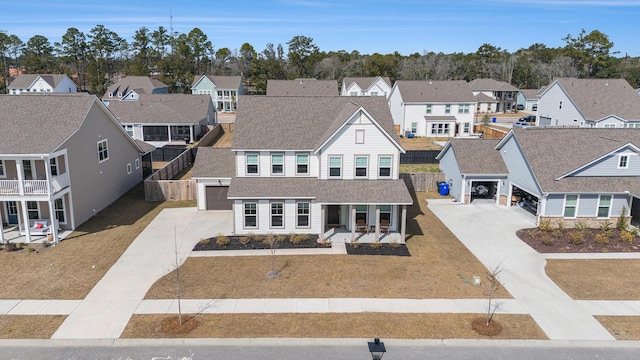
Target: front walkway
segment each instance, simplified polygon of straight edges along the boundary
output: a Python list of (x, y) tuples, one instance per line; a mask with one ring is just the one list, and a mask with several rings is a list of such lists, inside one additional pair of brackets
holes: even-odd
[(551, 340), (614, 340), (613, 336), (579, 302), (572, 299), (546, 276), (545, 269), (546, 261), (544, 256), (538, 253), (519, 239), (515, 234), (518, 229), (535, 227), (534, 219), (517, 208), (511, 208), (483, 203), (464, 205), (453, 203), (449, 200), (434, 199), (428, 201), (429, 207), (434, 213), (479, 260), (490, 270), (500, 266), (503, 270), (500, 275), (501, 283), (532, 317)]

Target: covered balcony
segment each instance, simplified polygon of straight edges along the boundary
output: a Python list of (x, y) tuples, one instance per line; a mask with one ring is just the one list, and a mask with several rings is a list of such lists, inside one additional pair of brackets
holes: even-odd
[(66, 162), (66, 153), (63, 151), (59, 153), (50, 155), (43, 155), (37, 158), (26, 158), (0, 159), (0, 200), (11, 198), (15, 201), (17, 197), (31, 197), (48, 198), (70, 186), (69, 174), (67, 170), (68, 166)]
[(68, 172), (57, 176), (52, 176), (51, 180), (0, 180), (0, 196), (7, 196), (5, 195), (13, 196), (20, 195), (18, 196), (41, 195), (52, 195), (69, 186), (69, 181)]

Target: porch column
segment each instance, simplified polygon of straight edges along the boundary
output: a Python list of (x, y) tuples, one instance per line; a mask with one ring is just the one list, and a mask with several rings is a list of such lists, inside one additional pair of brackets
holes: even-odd
[(350, 203), (349, 208), (350, 219), (351, 233), (351, 238), (352, 242), (355, 238), (356, 222), (356, 209)]
[(58, 226), (56, 218), (54, 202), (54, 200), (49, 200), (48, 203), (50, 215), (50, 219), (51, 223), (50, 230), (52, 234), (54, 244), (57, 244), (59, 240), (58, 239)]
[(376, 242), (379, 241), (380, 235), (380, 210), (379, 206), (376, 206), (375, 217), (375, 240)]
[(406, 205), (402, 205), (401, 216), (401, 223), (400, 221), (401, 229), (401, 242), (404, 243), (405, 243), (406, 223)]
[(324, 241), (325, 237), (324, 238), (325, 230), (325, 205), (321, 205), (320, 218), (320, 240), (323, 241)]
[(26, 201), (22, 200), (20, 202), (22, 210), (22, 216), (23, 226), (25, 230), (26, 238), (27, 242), (30, 243), (31, 241), (31, 237), (29, 223), (28, 210), (26, 205)]
[[(4, 245), (5, 241), (4, 237), (3, 220), (1, 216), (0, 215), (0, 243), (3, 243)], [(2, 204), (1, 202), (0, 204)]]

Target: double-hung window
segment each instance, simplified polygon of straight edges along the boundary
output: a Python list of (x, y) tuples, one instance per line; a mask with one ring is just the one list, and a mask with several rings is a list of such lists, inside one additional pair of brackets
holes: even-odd
[(627, 169), (629, 166), (629, 156), (624, 154), (620, 154), (618, 160), (618, 168), (621, 169)]
[(380, 156), (379, 159), (379, 167), (378, 165), (379, 173), (379, 177), (382, 178), (386, 178), (391, 177), (392, 161), (392, 157), (390, 156)]
[(446, 104), (445, 107), (445, 112), (446, 114), (450, 114), (451, 112), (451, 106), (450, 104)]
[(338, 178), (342, 176), (341, 171), (342, 162), (342, 158), (339, 156), (330, 156), (329, 159), (329, 177)]
[(247, 154), (246, 157), (246, 170), (247, 174), (259, 174), (259, 166), (258, 168), (259, 160), (259, 155), (257, 154)]
[(272, 154), (271, 157), (271, 171), (272, 175), (283, 175), (284, 173), (284, 155), (282, 154)]
[(426, 104), (426, 114), (431, 114), (432, 112), (432, 105), (428, 104), (427, 106)]
[(98, 142), (97, 145), (98, 154), (100, 163), (105, 161), (109, 159), (108, 152), (108, 144), (107, 139)]
[(577, 205), (578, 195), (565, 195), (564, 217), (567, 218), (575, 218), (576, 216), (576, 211)]
[(278, 202), (273, 202), (275, 203), (271, 203), (271, 227), (274, 228), (280, 228), (284, 227), (284, 203)]
[(257, 226), (257, 203), (253, 202), (248, 202), (244, 203), (244, 227), (247, 228), (256, 228)]
[(296, 154), (296, 174), (300, 175), (303, 174), (308, 174), (309, 172), (309, 155), (307, 154)]
[(469, 104), (460, 104), (458, 108), (458, 113), (461, 113), (459, 114), (465, 113), (465, 114), (469, 113)]
[(51, 158), (50, 161), (50, 167), (51, 175), (53, 176), (57, 176), (58, 174), (58, 170), (56, 158)]
[(4, 164), (4, 160), (0, 160), (0, 178), (6, 178), (5, 168)]
[(66, 224), (65, 217), (64, 202), (62, 198), (61, 198), (54, 200), (54, 207), (56, 219), (57, 219), (59, 223)]
[(308, 202), (298, 202), (297, 205), (297, 220), (296, 226), (300, 228), (305, 228), (310, 226), (309, 218), (310, 214), (310, 203)]
[(391, 205), (381, 205), (379, 206), (380, 212), (380, 218), (381, 222), (383, 221), (387, 221), (390, 226), (391, 224), (391, 214), (392, 210)]
[(412, 134), (416, 134), (417, 133), (417, 129), (418, 123), (414, 122), (412, 123), (411, 124), (411, 132)]
[(607, 218), (611, 215), (609, 215), (611, 206), (611, 195), (600, 195), (599, 200), (597, 217), (600, 218)]
[(27, 201), (27, 206), (28, 218), (33, 220), (34, 219), (39, 219), (40, 217), (39, 211), (38, 202), (34, 201)]
[(367, 177), (368, 159), (368, 157), (364, 156), (356, 156), (355, 159), (355, 177)]

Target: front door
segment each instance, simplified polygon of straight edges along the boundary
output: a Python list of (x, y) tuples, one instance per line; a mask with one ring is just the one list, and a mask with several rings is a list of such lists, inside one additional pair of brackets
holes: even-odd
[(14, 201), (7, 201), (6, 204), (7, 216), (7, 220), (8, 224), (18, 224), (18, 210), (17, 203)]
[(339, 205), (328, 205), (327, 224), (327, 225), (332, 226), (339, 226), (340, 224), (340, 210), (341, 206)]

